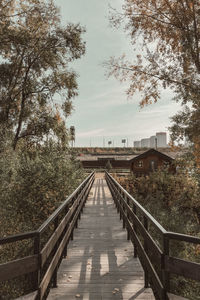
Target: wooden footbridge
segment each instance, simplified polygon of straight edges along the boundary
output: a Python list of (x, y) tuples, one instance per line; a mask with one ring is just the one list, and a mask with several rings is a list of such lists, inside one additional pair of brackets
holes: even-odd
[[(141, 299), (145, 300), (158, 299), (162, 300), (171, 299), (184, 299), (170, 293), (170, 275), (175, 274), (200, 282), (200, 264), (179, 259), (172, 256), (170, 252), (170, 241), (174, 240), (197, 244), (200, 244), (199, 238), (166, 231), (144, 208), (121, 187), (110, 174), (91, 173), (87, 178), (77, 189), (47, 220), (38, 230), (18, 235), (0, 239), (1, 246), (22, 241), (32, 241), (32, 253), (25, 257), (9, 262), (0, 265), (0, 282), (29, 276), (32, 284), (32, 293), (17, 299), (28, 299), (71, 300), (75, 299), (90, 300), (99, 300), (122, 299), (126, 300)], [(152, 227), (156, 233), (152, 236)], [(0, 299), (11, 299), (3, 296)]]

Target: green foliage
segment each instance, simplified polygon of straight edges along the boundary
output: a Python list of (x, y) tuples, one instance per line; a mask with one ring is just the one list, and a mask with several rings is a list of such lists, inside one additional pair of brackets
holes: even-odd
[[(81, 37), (84, 30), (79, 24), (72, 24), (70, 23), (65, 26), (61, 26), (60, 17), (57, 8), (52, 0), (45, 1), (39, 0), (17, 0), (13, 1), (3, 0), (0, 6), (2, 10), (0, 14), (0, 55), (0, 124), (3, 129), (2, 133), (10, 130), (13, 134), (13, 146), (15, 149), (19, 139), (42, 140), (44, 136), (53, 135), (59, 138), (58, 133), (58, 127), (64, 131), (65, 124), (61, 117), (69, 115), (72, 108), (71, 99), (77, 95), (77, 75), (71, 68), (71, 62), (81, 57), (85, 51), (85, 45)], [(54, 100), (56, 95), (57, 101)]]
[[(120, 179), (120, 181), (125, 188), (161, 223), (167, 230), (185, 233), (197, 233), (200, 216), (197, 211), (200, 207), (199, 198), (200, 192), (198, 184), (194, 178), (188, 177), (181, 170), (176, 174), (171, 174), (166, 170), (160, 170), (151, 173), (147, 176), (136, 177), (132, 175), (127, 179)], [(186, 226), (182, 227), (183, 222)]]
[[(1, 235), (7, 235), (34, 229), (38, 227), (74, 189), (83, 177), (83, 173), (75, 159), (68, 149), (64, 149), (54, 142), (51, 141), (39, 147), (34, 146), (27, 151), (23, 146), (17, 153), (11, 149), (1, 154), (0, 161), (0, 196), (1, 218), (2, 222), (1, 227)], [(12, 210), (12, 219), (9, 215)]]
[(129, 87), (127, 91), (128, 97), (133, 97), (136, 92), (139, 92), (141, 96), (140, 106), (148, 105), (161, 99), (163, 89), (171, 89), (174, 95), (174, 99), (184, 105), (183, 110), (177, 113), (172, 119), (173, 124), (170, 128), (171, 134), (171, 138), (174, 143), (186, 138), (199, 149), (194, 149), (194, 153), (200, 167), (200, 134), (199, 130), (200, 110), (200, 50), (200, 24), (199, 1), (195, 0), (181, 0), (177, 1), (171, 0), (146, 0), (142, 1), (134, 0), (124, 0), (121, 13), (113, 10), (110, 19), (114, 27), (118, 28), (119, 25), (123, 25), (125, 32), (129, 34), (135, 55), (128, 60), (124, 54), (119, 58), (112, 57), (105, 65), (107, 67), (109, 76), (114, 76), (121, 81), (129, 81)]
[[(85, 175), (71, 150), (64, 148), (58, 143), (52, 140), (39, 146), (34, 145), (27, 150), (27, 144), (21, 142), (16, 152), (11, 145), (4, 148), (0, 154), (0, 236), (2, 237), (34, 230), (38, 228), (72, 192), (81, 182), (84, 179)], [(29, 239), (24, 241), (5, 245), (0, 248), (0, 263), (23, 257), (23, 256), (33, 254), (33, 246)], [(0, 288), (5, 299), (12, 299), (24, 293), (31, 291), (33, 281), (30, 276), (0, 284)], [(46, 240), (46, 234), (41, 238)]]
[[(77, 74), (72, 68), (71, 63), (82, 56), (85, 52), (85, 44), (82, 40), (82, 34), (86, 31), (78, 24), (69, 23), (62, 27), (58, 9), (52, 0), (0, 0), (0, 137), (1, 141), (0, 148), (0, 235), (5, 236), (20, 233), (38, 228), (43, 222), (75, 188), (82, 181), (84, 174), (76, 160), (74, 155), (68, 148), (69, 135), (64, 118), (69, 116), (73, 107), (72, 100), (77, 94)], [(14, 243), (0, 248), (1, 262), (3, 262), (34, 253), (29, 240), (21, 243)], [(31, 290), (31, 279), (19, 278), (11, 283), (7, 282), (0, 286), (4, 299), (16, 298), (21, 292)]]

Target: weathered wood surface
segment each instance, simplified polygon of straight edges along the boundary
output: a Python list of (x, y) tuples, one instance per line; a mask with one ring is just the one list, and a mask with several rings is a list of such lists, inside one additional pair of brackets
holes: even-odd
[(14, 300), (35, 300), (36, 299), (37, 291), (36, 291), (34, 292), (33, 292), (27, 295), (22, 296)]
[(133, 247), (131, 242), (127, 241), (127, 234), (121, 223), (111, 196), (105, 181), (103, 178), (96, 178), (95, 182), (89, 196), (78, 228), (74, 233), (74, 241), (70, 241), (67, 258), (63, 260), (58, 272), (58, 288), (52, 289), (48, 297), (49, 300), (60, 299), (58, 300), (79, 299), (87, 300), (112, 299), (140, 299), (147, 300), (155, 299), (151, 289), (144, 289), (144, 284), (143, 271), (138, 259), (133, 257)]
[[(74, 240), (69, 244), (67, 257), (63, 260), (58, 272), (58, 288), (51, 289), (48, 300), (71, 300), (75, 299), (90, 300), (106, 300), (117, 299), (132, 300), (136, 299), (141, 300), (151, 300), (155, 299), (152, 290), (144, 288), (144, 274), (140, 263), (138, 259), (133, 257), (133, 246), (131, 242), (127, 240), (127, 234), (126, 230), (122, 228), (122, 223), (119, 219), (116, 208), (104, 178), (100, 174), (96, 174), (96, 178), (85, 207), (79, 224), (79, 228), (74, 231)], [(177, 300), (181, 298), (173, 295), (169, 295), (170, 299)]]

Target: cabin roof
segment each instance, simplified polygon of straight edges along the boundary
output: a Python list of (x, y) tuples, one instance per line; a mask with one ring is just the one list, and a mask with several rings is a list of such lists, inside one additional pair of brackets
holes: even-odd
[(131, 159), (130, 162), (136, 161), (136, 160), (144, 158), (148, 156), (148, 155), (155, 154), (166, 160), (171, 161), (175, 160), (171, 157), (165, 154), (154, 149), (150, 149), (145, 152)]

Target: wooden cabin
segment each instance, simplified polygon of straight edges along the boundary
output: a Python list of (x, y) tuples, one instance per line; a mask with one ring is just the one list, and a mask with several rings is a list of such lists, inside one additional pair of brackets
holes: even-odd
[(173, 166), (174, 159), (167, 155), (154, 149), (151, 149), (147, 151), (128, 160), (122, 159), (115, 159), (115, 157), (97, 157), (87, 160), (81, 159), (80, 161), (83, 168), (88, 169), (106, 169), (107, 163), (108, 165), (108, 161), (112, 167), (112, 170), (126, 170), (131, 172), (135, 174), (136, 176), (147, 175), (151, 172), (159, 168), (168, 167), (169, 172), (176, 173), (174, 164)]
[(174, 159), (169, 156), (154, 149), (151, 149), (147, 151), (130, 160), (130, 168), (131, 172), (135, 174), (137, 176), (148, 175), (149, 173), (154, 171), (160, 168), (168, 167), (169, 172), (175, 173), (175, 168), (173, 164)]

